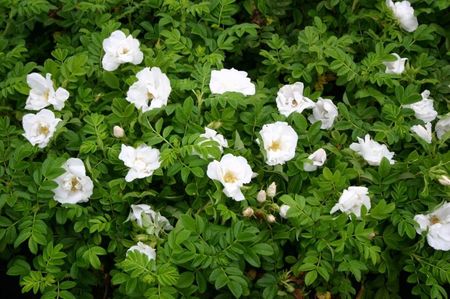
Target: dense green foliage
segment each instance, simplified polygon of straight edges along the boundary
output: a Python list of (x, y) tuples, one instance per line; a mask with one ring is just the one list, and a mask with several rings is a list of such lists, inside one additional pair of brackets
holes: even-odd
[[(337, 298), (407, 298), (447, 298), (450, 281), (450, 252), (435, 250), (428, 245), (425, 237), (416, 233), (413, 215), (426, 213), (450, 198), (450, 187), (438, 183), (439, 176), (450, 172), (449, 136), (428, 144), (411, 134), (410, 127), (419, 123), (412, 110), (400, 106), (418, 101), (423, 90), (429, 89), (439, 115), (445, 115), (450, 109), (450, 4), (448, 0), (411, 1), (420, 27), (410, 34), (401, 29), (383, 1), (219, 0), (200, 1), (178, 0), (0, 0), (0, 262), (8, 265), (8, 275), (19, 276), (22, 291), (42, 294), (42, 298), (195, 298), (296, 298), (331, 295)], [(32, 72), (51, 73), (54, 82), (71, 93), (64, 109), (56, 114), (62, 121), (48, 146), (41, 150), (24, 139), (21, 119), (29, 90), (25, 76)], [(214, 147), (197, 143), (207, 125), (227, 137), (230, 147), (224, 151), (245, 157), (258, 176), (243, 188), (246, 199), (239, 203), (223, 195), (221, 184), (206, 177), (208, 155), (219, 160), (220, 152)], [(320, 123), (309, 124), (306, 113), (294, 113), (286, 118), (278, 113), (275, 99), (280, 86), (298, 81), (305, 83), (305, 95), (315, 100), (320, 96), (333, 99), (340, 114), (331, 130), (320, 130)], [(143, 113), (125, 100), (127, 90), (143, 66), (159, 66), (169, 78), (173, 89), (166, 107)], [(61, 166), (69, 157), (80, 157), (94, 183), (94, 192), (88, 203), (63, 206), (53, 200), (54, 179), (63, 173)], [(287, 121), (299, 135), (296, 157), (282, 166), (268, 166), (256, 141), (262, 125), (276, 121)], [(139, 65), (125, 64), (112, 73), (102, 69), (102, 41), (118, 28), (140, 40), (144, 61)], [(127, 169), (118, 157), (122, 143), (130, 145), (145, 143), (161, 150), (161, 167), (150, 177), (128, 183), (124, 180)], [(256, 85), (256, 95), (246, 97), (236, 92), (212, 96), (208, 86), (211, 71), (225, 67), (245, 70)], [(344, 189), (352, 185), (368, 186), (373, 207), (359, 219), (341, 213), (329, 215)], [(146, 203), (168, 218), (175, 229), (153, 236), (127, 220), (131, 204)], [(348, 145), (368, 133), (395, 153), (395, 165), (384, 159), (380, 166), (369, 166)], [(309, 154), (320, 147), (329, 153), (325, 166), (314, 172), (304, 172), (303, 163)], [(385, 74), (383, 61), (392, 60), (391, 52), (409, 58), (403, 75)], [(126, 250), (140, 240), (156, 248), (156, 261), (134, 251), (126, 255)], [(278, 195), (260, 204), (256, 199), (257, 193), (275, 180)], [(277, 217), (280, 204), (290, 205), (288, 220)], [(123, 139), (114, 138), (112, 128), (119, 124), (127, 134)], [(242, 210), (250, 205), (255, 211), (254, 217), (242, 217)], [(268, 214), (276, 215), (276, 223), (265, 221)]]

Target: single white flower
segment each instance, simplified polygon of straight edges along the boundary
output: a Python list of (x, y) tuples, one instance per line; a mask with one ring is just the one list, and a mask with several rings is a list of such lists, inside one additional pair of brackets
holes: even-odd
[(131, 210), (127, 220), (136, 221), (137, 225), (142, 228), (153, 226), (158, 228), (158, 234), (161, 229), (168, 231), (173, 228), (168, 219), (160, 214), (160, 213), (153, 210), (149, 205), (143, 204), (139, 204), (137, 205), (131, 205)]
[(440, 118), (440, 120), (436, 123), (435, 128), (436, 134), (438, 138), (438, 139), (442, 139), (443, 135), (450, 131), (450, 114), (448, 114)]
[(396, 57), (396, 60), (392, 61), (386, 61), (382, 63), (386, 66), (386, 68), (385, 73), (390, 74), (401, 74), (404, 72), (405, 68), (405, 64), (408, 59), (406, 58), (402, 58), (396, 53), (394, 53), (390, 54)]
[(446, 186), (450, 186), (450, 177), (446, 175), (442, 175), (438, 180), (441, 185)]
[(150, 246), (145, 244), (141, 242), (138, 242), (137, 245), (135, 245), (131, 247), (127, 250), (127, 256), (129, 251), (137, 251), (147, 256), (149, 260), (155, 260), (156, 258), (156, 250)]
[(154, 171), (160, 167), (160, 151), (149, 146), (145, 145), (140, 145), (139, 147), (135, 148), (131, 146), (127, 146), (122, 144), (121, 151), (119, 155), (119, 159), (123, 161), (125, 165), (130, 168), (125, 178), (126, 181), (129, 182), (133, 181), (134, 179), (138, 179), (148, 177), (152, 175)]
[(38, 145), (39, 148), (43, 148), (46, 147), (55, 132), (57, 124), (62, 120), (56, 117), (52, 111), (45, 109), (43, 109), (36, 114), (28, 114), (24, 115), (22, 120), (23, 126), (25, 133), (22, 135), (33, 145)]
[(69, 97), (69, 93), (65, 88), (60, 87), (55, 91), (51, 78), (51, 74), (47, 73), (45, 78), (41, 75), (37, 73), (32, 73), (27, 75), (27, 83), (30, 88), (29, 96), (26, 101), (25, 109), (32, 110), (39, 110), (53, 104), (54, 109), (59, 111), (63, 109), (65, 102)]
[(287, 218), (287, 213), (290, 208), (291, 207), (285, 204), (284, 204), (280, 206), (279, 214), (281, 218), (287, 219), (288, 217)]
[(90, 177), (86, 175), (85, 167), (82, 160), (75, 158), (69, 158), (62, 167), (67, 171), (65, 173), (55, 179), (55, 181), (59, 186), (53, 190), (54, 194), (54, 200), (62, 204), (75, 204), (85, 202), (87, 202), (92, 194), (94, 185)]
[(395, 3), (391, 0), (386, 0), (386, 4), (392, 11), (395, 17), (400, 24), (401, 28), (408, 32), (412, 32), (416, 30), (418, 26), (418, 21), (414, 14), (414, 10), (409, 1), (405, 1), (395, 2)]
[(247, 72), (243, 71), (239, 71), (233, 68), (229, 69), (213, 70), (211, 73), (211, 77), (209, 85), (212, 94), (222, 94), (226, 92), (237, 92), (242, 94), (246, 96), (255, 94), (255, 86), (247, 76), (248, 76)]
[(351, 186), (347, 189), (345, 189), (339, 199), (338, 203), (331, 209), (330, 214), (332, 214), (339, 210), (342, 212), (349, 214), (352, 213), (356, 215), (358, 219), (361, 217), (361, 207), (364, 206), (366, 207), (367, 211), (369, 211), (371, 207), (371, 203), (368, 194), (368, 188), (364, 187)]
[(415, 125), (411, 127), (411, 131), (418, 135), (419, 137), (429, 144), (431, 144), (432, 140), (432, 124), (428, 122), (428, 123), (425, 124), (425, 126), (421, 125)]
[(395, 153), (389, 151), (386, 145), (377, 142), (371, 139), (370, 134), (366, 134), (364, 140), (358, 136), (358, 143), (352, 143), (349, 148), (356, 152), (361, 156), (367, 161), (369, 165), (376, 166), (380, 165), (382, 158), (385, 157), (389, 160), (390, 164), (394, 164), (395, 162), (393, 159)]
[(311, 123), (314, 123), (321, 120), (321, 129), (330, 129), (333, 125), (335, 119), (338, 115), (338, 111), (336, 105), (330, 100), (319, 97), (313, 108), (312, 113), (308, 118)]
[(105, 54), (102, 60), (102, 64), (103, 68), (107, 71), (113, 71), (117, 69), (120, 64), (129, 63), (136, 65), (141, 63), (143, 59), (143, 54), (139, 48), (140, 44), (138, 39), (133, 38), (132, 35), (126, 36), (121, 30), (116, 30), (107, 38), (103, 42), (103, 47)]
[(257, 195), (257, 201), (260, 203), (264, 203), (266, 200), (267, 194), (266, 196), (266, 191), (264, 190), (260, 190)]
[(441, 250), (446, 251), (450, 250), (450, 203), (448, 202), (428, 214), (420, 214), (415, 216), (414, 219), (419, 225), (416, 229), (417, 233), (420, 234), (425, 231), (427, 231), (427, 241), (430, 246), (437, 250)]
[(279, 113), (287, 117), (294, 112), (302, 113), (306, 109), (311, 109), (315, 107), (315, 103), (307, 97), (303, 96), (303, 92), (304, 86), (302, 82), (297, 82), (290, 85), (285, 85), (279, 89), (276, 100), (277, 106)]
[(240, 189), (245, 184), (250, 183), (253, 173), (250, 166), (245, 158), (241, 156), (235, 156), (231, 154), (225, 154), (220, 161), (215, 160), (209, 163), (207, 171), (207, 175), (210, 179), (217, 180), (222, 183), (224, 187), (223, 191), (225, 195), (237, 201), (243, 201), (245, 198)]
[(117, 126), (117, 125), (113, 127), (113, 133), (114, 137), (119, 138), (121, 138), (125, 136), (125, 133), (123, 128), (119, 126)]
[(163, 107), (167, 105), (168, 99), (171, 92), (171, 88), (170, 81), (166, 75), (161, 71), (159, 67), (152, 67), (151, 69), (147, 67), (136, 74), (138, 80), (128, 89), (126, 100), (133, 104), (144, 112), (154, 109)]
[(274, 165), (283, 164), (288, 161), (294, 158), (298, 140), (298, 136), (294, 129), (289, 125), (285, 122), (276, 122), (271, 124), (267, 124), (263, 126), (259, 133), (261, 136), (264, 148), (266, 152), (266, 163), (273, 166)]
[[(227, 148), (228, 147), (228, 143), (227, 141), (222, 134), (216, 133), (218, 132), (214, 130), (207, 127), (205, 127), (205, 133), (201, 134), (200, 137), (202, 137), (208, 140), (215, 141), (218, 145), (221, 152), (223, 152), (223, 148)], [(207, 140), (200, 142), (199, 145), (200, 145)]]
[(277, 186), (275, 182), (272, 182), (268, 187), (266, 190), (267, 196), (271, 198), (275, 197), (277, 190)]
[(310, 160), (305, 162), (303, 167), (305, 171), (310, 172), (315, 171), (319, 166), (323, 166), (327, 158), (327, 157), (326, 153), (324, 149), (320, 148), (309, 156), (307, 160)]
[(415, 114), (415, 117), (425, 122), (425, 123), (433, 121), (437, 116), (438, 114), (433, 105), (433, 99), (428, 97), (431, 95), (429, 90), (426, 90), (421, 93), (422, 98), (423, 99), (415, 103), (406, 105), (403, 105), (403, 107), (408, 108), (414, 110)]

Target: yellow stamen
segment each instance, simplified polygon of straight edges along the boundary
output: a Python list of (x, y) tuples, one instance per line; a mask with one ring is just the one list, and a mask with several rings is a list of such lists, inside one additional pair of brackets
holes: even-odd
[(223, 178), (226, 183), (233, 183), (237, 181), (237, 179), (233, 172), (227, 171), (224, 176)]
[(279, 141), (273, 141), (271, 145), (270, 145), (268, 149), (272, 151), (277, 151), (281, 150), (281, 145)]
[(430, 221), (433, 225), (434, 224), (440, 223), (440, 219), (436, 216), (434, 216), (436, 215), (432, 216)]
[(298, 102), (294, 99), (291, 104), (292, 107), (297, 107), (298, 106)]
[(49, 133), (49, 129), (47, 125), (39, 125), (39, 129), (38, 129), (40, 134), (47, 135)]
[(71, 191), (74, 192), (78, 191), (79, 181), (77, 177), (72, 177), (71, 182)]

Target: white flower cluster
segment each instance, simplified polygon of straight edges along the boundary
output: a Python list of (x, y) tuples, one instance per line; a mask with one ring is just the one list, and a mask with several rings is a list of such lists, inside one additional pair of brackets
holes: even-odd
[(427, 233), (427, 241), (429, 245), (435, 249), (440, 250), (446, 251), (450, 250), (450, 204), (448, 201), (430, 213), (425, 215), (423, 214), (419, 214), (414, 217), (414, 219), (418, 224), (416, 230), (418, 234)]

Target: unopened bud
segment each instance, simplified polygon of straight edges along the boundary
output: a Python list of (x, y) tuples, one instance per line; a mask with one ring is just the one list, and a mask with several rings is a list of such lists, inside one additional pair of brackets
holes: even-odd
[(371, 232), (370, 234), (369, 232), (368, 239), (371, 240), (376, 237), (377, 234), (375, 232)]
[(119, 138), (120, 138), (124, 137), (125, 133), (123, 129), (119, 126), (114, 126), (113, 129), (113, 133), (114, 137)]
[(442, 175), (438, 180), (440, 184), (446, 186), (450, 186), (450, 178), (448, 176), (444, 175)]
[(275, 182), (272, 182), (267, 189), (267, 196), (269, 196), (271, 198), (275, 197), (276, 193), (276, 191), (277, 187)]
[(216, 129), (215, 130), (221, 127), (222, 126), (222, 122), (218, 121), (215, 121), (211, 122), (206, 126), (212, 129)]
[(264, 190), (260, 190), (257, 195), (257, 201), (261, 203), (265, 202), (266, 200), (266, 191)]
[(244, 209), (242, 213), (244, 217), (252, 217), (254, 214), (254, 210), (250, 207), (246, 207), (248, 208)]
[(276, 222), (276, 219), (274, 215), (270, 214), (266, 217), (267, 222), (272, 223)]

